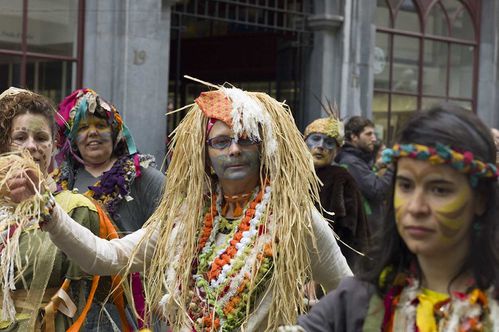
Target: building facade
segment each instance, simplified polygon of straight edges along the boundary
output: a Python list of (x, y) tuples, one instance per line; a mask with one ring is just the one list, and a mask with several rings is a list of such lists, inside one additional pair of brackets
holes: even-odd
[(140, 150), (163, 158), (168, 134), (182, 118), (182, 111), (166, 118), (165, 113), (191, 102), (203, 87), (182, 77), (188, 75), (213, 83), (229, 82), (244, 89), (264, 91), (289, 104), (300, 128), (321, 115), (321, 101), (337, 101), (342, 118), (362, 114), (374, 119), (379, 135), (389, 143), (409, 115), (441, 101), (453, 101), (477, 113), (491, 126), (499, 127), (498, 80), (499, 0), (139, 0), (0, 0), (0, 90), (12, 85), (26, 87), (47, 95), (57, 102), (75, 88), (84, 86), (92, 88), (119, 107), (132, 131)]

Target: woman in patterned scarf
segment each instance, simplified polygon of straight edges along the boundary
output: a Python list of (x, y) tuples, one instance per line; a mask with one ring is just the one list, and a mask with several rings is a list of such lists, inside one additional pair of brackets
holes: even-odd
[[(165, 176), (154, 167), (154, 157), (138, 153), (133, 138), (115, 106), (105, 100), (91, 89), (78, 89), (63, 100), (59, 106), (57, 121), (59, 126), (60, 139), (59, 144), (60, 151), (56, 158), (61, 163), (54, 176), (59, 190), (76, 189), (81, 193), (95, 200), (102, 205), (110, 216), (118, 234), (125, 235), (140, 229), (155, 209), (160, 198)], [(87, 321), (95, 321), (95, 324), (87, 324), (87, 328), (111, 329), (111, 325), (104, 325), (106, 320), (98, 322), (97, 316), (106, 318), (100, 311), (92, 310)], [(105, 307), (116, 320), (114, 305), (108, 302)], [(136, 299), (139, 312), (143, 310), (142, 299)], [(137, 275), (133, 275), (136, 285), (140, 282)]]

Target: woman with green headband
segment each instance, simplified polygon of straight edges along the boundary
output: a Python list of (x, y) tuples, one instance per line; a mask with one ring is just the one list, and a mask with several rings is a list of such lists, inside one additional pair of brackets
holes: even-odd
[(293, 331), (422, 331), (499, 331), (499, 266), (497, 238), (497, 221), (495, 213), (497, 171), (495, 165), (495, 146), (489, 130), (473, 113), (454, 105), (446, 104), (428, 111), (418, 112), (405, 126), (398, 138), (398, 143), (384, 154), (385, 162), (394, 164), (396, 168), (391, 206), (375, 249), (370, 254), (372, 265), (366, 267), (366, 272), (354, 278), (346, 278), (336, 291), (328, 295), (306, 315), (299, 318), (299, 327), (286, 329)]

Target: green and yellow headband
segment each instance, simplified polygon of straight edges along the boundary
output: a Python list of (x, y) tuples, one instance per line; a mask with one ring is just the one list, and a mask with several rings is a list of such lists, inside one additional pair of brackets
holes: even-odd
[(416, 144), (396, 144), (390, 149), (384, 149), (382, 156), (382, 161), (386, 164), (394, 163), (398, 158), (405, 157), (431, 162), (429, 163), (433, 165), (439, 165), (441, 164), (450, 166), (460, 172), (465, 173), (470, 175), (471, 185), (475, 188), (480, 178), (497, 179), (498, 175), (496, 165), (475, 159), (473, 153), (469, 151), (459, 152), (443, 144), (437, 143), (435, 147)]

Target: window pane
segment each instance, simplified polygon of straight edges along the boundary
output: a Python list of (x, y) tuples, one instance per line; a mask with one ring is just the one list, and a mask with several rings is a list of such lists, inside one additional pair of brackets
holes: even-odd
[(78, 15), (78, 0), (45, 0), (43, 1), (29, 1), (28, 16), (28, 36), (32, 36), (28, 40), (28, 50), (32, 52), (44, 53), (68, 56), (76, 56)]
[(449, 17), (454, 17), (457, 11), (461, 10), (462, 6), (463, 6), (460, 0), (440, 0)]
[(400, 5), (399, 10), (395, 19), (395, 28), (407, 31), (417, 32), (421, 32), (420, 22), (419, 19), (418, 10), (416, 6), (412, 0), (403, 0), (403, 3)]
[(394, 48), (393, 71), (393, 82), (392, 91), (399, 91), (417, 93), (418, 83), (419, 48), (420, 40), (416, 38), (394, 35)]
[(378, 137), (378, 139), (382, 140), (386, 144), (388, 136), (388, 94), (384, 93), (374, 92), (372, 108), (373, 121), (375, 124), (376, 133)]
[(417, 98), (415, 97), (407, 96), (392, 94), (392, 98), (391, 103), (392, 103), (391, 118), (391, 127), (393, 128), (392, 141), (398, 134), (398, 133), (402, 128), (405, 123), (413, 114), (417, 109)]
[(422, 98), (422, 109), (424, 110), (428, 110), (446, 101), (446, 99), (444, 98), (433, 98), (425, 97), (427, 98)]
[(384, 33), (376, 32), (376, 46), (374, 50), (374, 54), (373, 69), (375, 81), (374, 84), (375, 89), (389, 89), (389, 57), (390, 53), (389, 42), (389, 35)]
[(393, 10), (395, 10), (399, 7), (400, 3), (404, 1), (405, 0), (386, 0), (390, 3), (389, 4)]
[(53, 60), (48, 60), (28, 59), (27, 68), (27, 75), (26, 82), (27, 88), (37, 92), (52, 99), (56, 103), (60, 102), (63, 98), (71, 93), (75, 86), (73, 82), (74, 74), (76, 71), (76, 64), (72, 62)]
[(449, 24), (444, 12), (440, 4), (441, 3), (436, 3), (432, 8), (429, 13), (426, 22), (426, 33), (429, 34), (443, 36), (449, 36), (448, 25)]
[(380, 27), (391, 27), (391, 22), (390, 11), (386, 2), (386, 0), (378, 0), (377, 2), (376, 17), (376, 25)]
[(444, 42), (439, 42), (430, 40), (426, 40), (424, 50), (424, 65), (423, 70), (424, 74), (423, 83), (423, 94), (438, 95), (446, 96), (447, 69), (448, 57), (448, 44)]
[(464, 6), (461, 11), (457, 15), (454, 20), (452, 24), (452, 37), (469, 40), (475, 40), (473, 23), (470, 15)]
[[(21, 50), (22, 34), (22, 8), (23, 0), (0, 0), (0, 49), (17, 50)], [(30, 37), (28, 34), (28, 41)]]
[(449, 102), (456, 104), (462, 107), (467, 110), (472, 111), (472, 105), (471, 101), (454, 100), (450, 99), (449, 98)]
[(473, 57), (474, 47), (465, 45), (451, 44), (451, 57), (450, 80), (450, 89), (449, 94), (451, 97), (470, 98), (472, 97), (473, 81)]
[(0, 93), (5, 90), (11, 86), (20, 87), (20, 78), (21, 58), (19, 57), (8, 55), (0, 55)]

